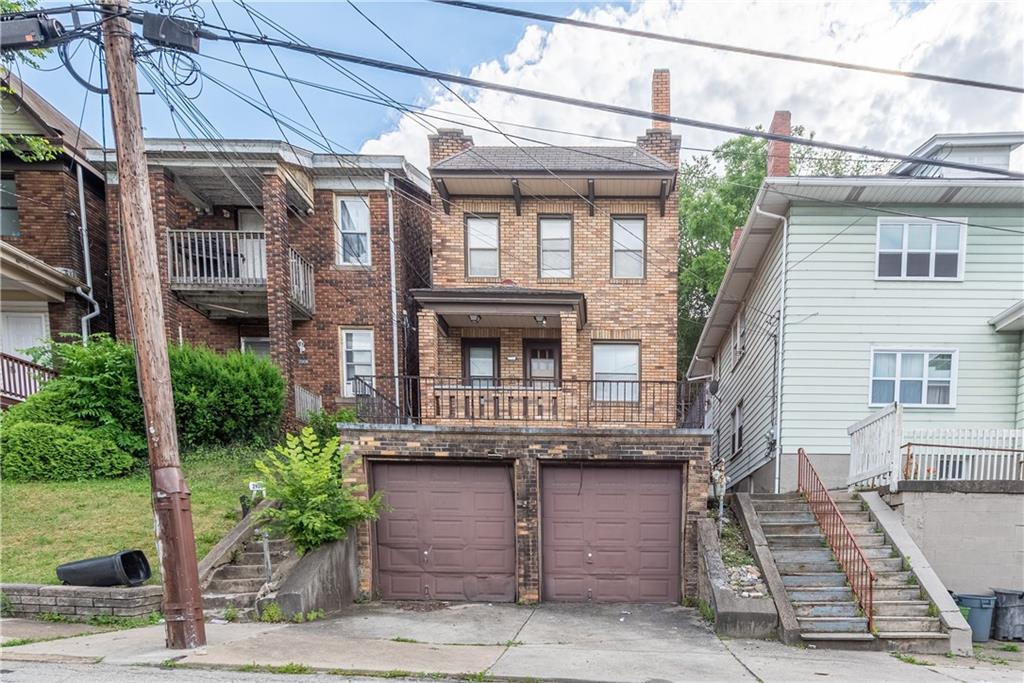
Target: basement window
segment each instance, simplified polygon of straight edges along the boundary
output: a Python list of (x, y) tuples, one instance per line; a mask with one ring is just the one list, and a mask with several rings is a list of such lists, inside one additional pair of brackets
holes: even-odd
[(966, 237), (965, 219), (948, 219), (940, 220), (879, 218), (878, 222), (876, 250), (876, 279), (913, 280), (962, 280)]

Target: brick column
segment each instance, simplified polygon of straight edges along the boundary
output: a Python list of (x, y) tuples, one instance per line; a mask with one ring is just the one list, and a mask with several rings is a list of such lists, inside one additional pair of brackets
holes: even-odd
[(439, 331), (437, 314), (431, 310), (419, 310), (417, 316), (418, 345), (420, 382), (419, 391), (420, 414), (425, 423), (435, 418), (434, 390), (433, 381), (439, 374), (439, 362), (438, 339)]
[(560, 316), (561, 338), (561, 377), (567, 380), (578, 379), (579, 367), (578, 317), (575, 312), (562, 312)]
[(294, 427), (295, 423), (292, 366), (293, 353), (291, 308), (289, 299), (290, 283), (287, 205), (283, 178), (276, 171), (264, 174), (262, 197), (265, 236), (267, 295), (267, 308), (271, 358), (280, 368), (286, 384), (284, 423), (286, 429)]
[(536, 457), (519, 457), (514, 461), (515, 497), (515, 517), (517, 577), (518, 602), (526, 604), (540, 602), (540, 559), (538, 503), (539, 492), (538, 477), (538, 463)]
[(710, 446), (706, 444), (702, 445), (703, 454), (702, 458), (690, 460), (685, 473), (685, 504), (681, 574), (683, 579), (682, 594), (684, 598), (697, 598), (698, 555), (697, 544), (697, 521), (706, 516), (710, 468), (709, 462)]

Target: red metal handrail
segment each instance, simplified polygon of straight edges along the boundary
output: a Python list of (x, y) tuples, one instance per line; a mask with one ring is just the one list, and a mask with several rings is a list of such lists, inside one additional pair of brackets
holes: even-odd
[(876, 575), (855, 537), (848, 527), (835, 502), (823, 484), (818, 474), (811, 464), (804, 449), (800, 448), (798, 452), (798, 489), (805, 497), (834, 555), (846, 575), (848, 581), (867, 619), (869, 631), (874, 631), (873, 599)]
[(54, 377), (56, 373), (51, 369), (6, 353), (0, 353), (0, 397), (8, 401), (23, 401), (29, 396), (37, 392), (44, 382)]

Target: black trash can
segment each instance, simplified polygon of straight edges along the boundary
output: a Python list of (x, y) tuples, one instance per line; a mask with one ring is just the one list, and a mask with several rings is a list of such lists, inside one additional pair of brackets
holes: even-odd
[(1024, 640), (1024, 591), (1001, 589), (993, 589), (996, 600), (996, 605), (994, 617), (994, 623), (995, 639), (1000, 640)]
[(121, 585), (134, 586), (141, 585), (151, 577), (151, 569), (145, 554), (139, 550), (126, 550), (107, 556), (85, 559), (60, 565), (56, 569), (57, 576), (64, 584), (82, 586), (104, 587)]

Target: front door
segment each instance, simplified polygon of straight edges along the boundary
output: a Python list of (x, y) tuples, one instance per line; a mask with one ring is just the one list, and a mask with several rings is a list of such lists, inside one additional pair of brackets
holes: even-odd
[(525, 340), (524, 349), (525, 376), (530, 386), (537, 388), (556, 388), (560, 379), (560, 340)]
[(240, 232), (238, 239), (239, 275), (245, 282), (260, 283), (266, 280), (265, 238), (263, 217), (253, 209), (239, 209), (238, 214), (238, 228)]

